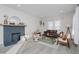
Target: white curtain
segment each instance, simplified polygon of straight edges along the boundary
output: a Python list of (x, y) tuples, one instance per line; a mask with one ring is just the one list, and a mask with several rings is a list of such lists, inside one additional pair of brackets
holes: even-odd
[(61, 24), (59, 20), (58, 20), (56, 21), (55, 22), (55, 28), (56, 30), (60, 30)]
[(74, 40), (75, 45), (76, 44), (79, 44), (79, 7), (77, 7), (75, 13), (73, 17), (73, 27), (72, 32), (72, 36)]

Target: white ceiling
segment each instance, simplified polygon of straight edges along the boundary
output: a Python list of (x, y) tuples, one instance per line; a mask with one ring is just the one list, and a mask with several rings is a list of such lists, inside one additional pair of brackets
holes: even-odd
[(62, 15), (69, 13), (73, 13), (75, 9), (76, 5), (70, 4), (24, 4), (19, 7), (17, 7), (17, 4), (8, 4), (10, 5), (5, 5), (5, 6), (19, 10), (20, 10), (28, 14), (39, 17), (43, 17), (47, 16), (47, 17), (51, 16), (55, 16), (63, 14)]

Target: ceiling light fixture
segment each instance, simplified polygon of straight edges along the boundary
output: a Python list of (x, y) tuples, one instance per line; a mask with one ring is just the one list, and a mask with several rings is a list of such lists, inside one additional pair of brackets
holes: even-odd
[(61, 10), (60, 9), (60, 13), (63, 13), (65, 11)]
[(20, 3), (19, 5), (18, 3), (17, 7), (21, 7)]

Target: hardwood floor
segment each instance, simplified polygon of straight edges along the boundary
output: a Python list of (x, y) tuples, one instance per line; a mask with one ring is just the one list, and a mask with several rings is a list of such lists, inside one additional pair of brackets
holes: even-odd
[(26, 41), (22, 47), (21, 47), (17, 53), (18, 54), (78, 54), (79, 52), (79, 47), (76, 47), (72, 45), (70, 48), (70, 50), (68, 47), (61, 45), (55, 45), (57, 44), (50, 45), (43, 42), (41, 42), (37, 41), (39, 42), (29, 41), (27, 43)]
[[(76, 47), (75, 46), (71, 44), (70, 48), (67, 47), (67, 46), (63, 46), (63, 45), (56, 45), (56, 43), (55, 44), (48, 44), (41, 41), (35, 42), (35, 41), (31, 40), (30, 41), (24, 41), (24, 42), (21, 42), (19, 44), (15, 44), (14, 49), (13, 48), (12, 46), (9, 46), (9, 47), (2, 47), (2, 46), (0, 46), (0, 54), (4, 54), (10, 50), (12, 49), (13, 50), (12, 52), (10, 52), (12, 54), (12, 53), (15, 54), (15, 53), (13, 53), (13, 51), (15, 51), (18, 48), (19, 44), (22, 44), (22, 46), (19, 47), (19, 49), (16, 52), (17, 54), (79, 54), (79, 46), (78, 47)], [(22, 43), (23, 43), (23, 44)]]
[(0, 54), (4, 54), (5, 53), (10, 49), (12, 48), (12, 45), (7, 47), (4, 47), (1, 43), (0, 48)]

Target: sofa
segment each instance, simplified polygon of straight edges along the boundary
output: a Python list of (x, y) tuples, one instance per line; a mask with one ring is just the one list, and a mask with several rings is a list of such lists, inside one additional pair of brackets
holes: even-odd
[(51, 37), (56, 38), (58, 37), (57, 30), (48, 30), (44, 31), (44, 34), (43, 35), (47, 37)]

